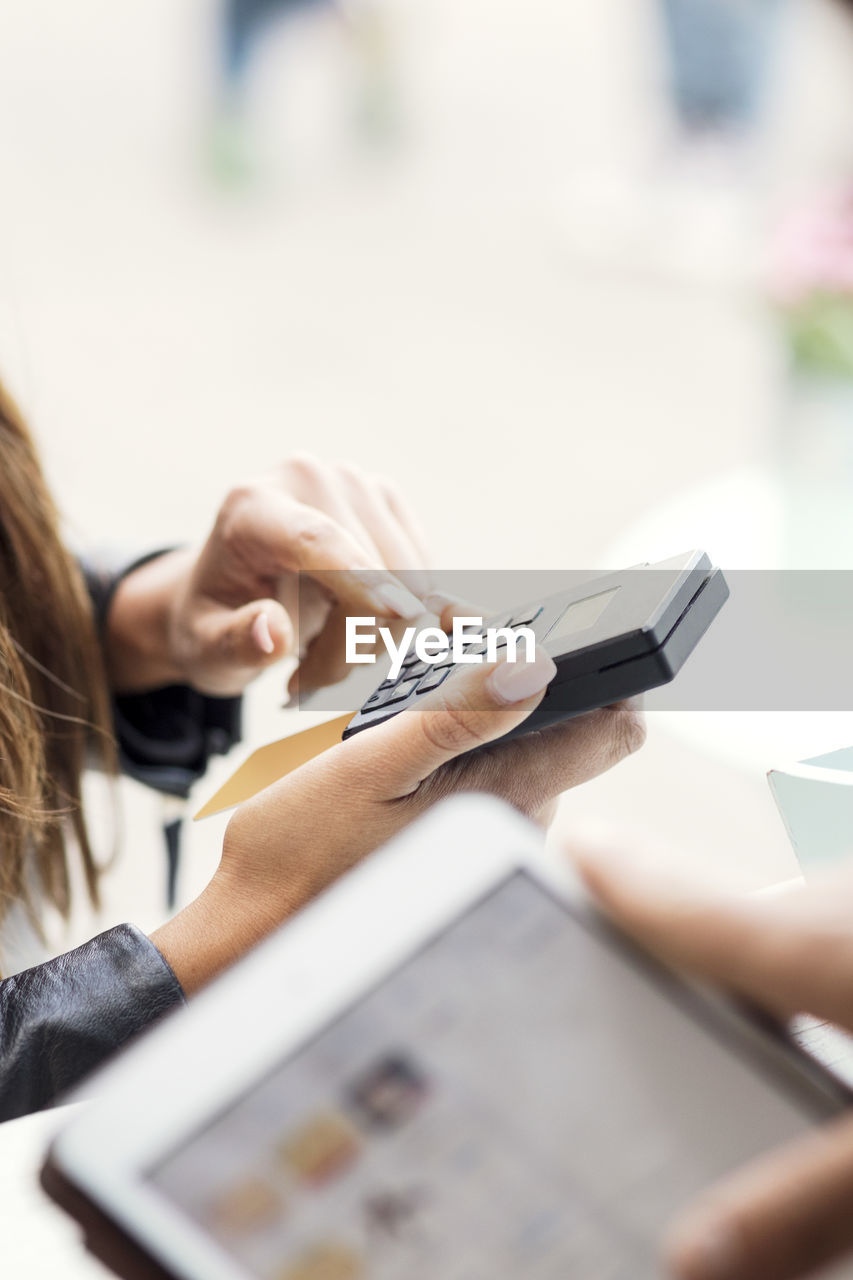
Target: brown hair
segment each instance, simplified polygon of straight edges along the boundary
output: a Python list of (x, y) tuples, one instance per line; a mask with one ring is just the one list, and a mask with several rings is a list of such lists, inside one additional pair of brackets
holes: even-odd
[(37, 924), (33, 892), (36, 887), (67, 917), (70, 901), (66, 837), (72, 833), (80, 853), (91, 900), (98, 905), (97, 867), (81, 806), (81, 775), (90, 752), (111, 772), (116, 768), (105, 674), (91, 606), (81, 570), (61, 541), (58, 514), (44, 478), (33, 441), (13, 400), (0, 384), (0, 921), (14, 901), (21, 901)]

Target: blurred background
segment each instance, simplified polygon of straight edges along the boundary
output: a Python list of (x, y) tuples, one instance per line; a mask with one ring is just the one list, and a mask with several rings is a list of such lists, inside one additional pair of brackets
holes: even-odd
[[(848, 509), (853, 460), (853, 12), (837, 0), (310, 0), (27, 0), (0, 13), (0, 367), (33, 421), (74, 540), (145, 548), (203, 536), (226, 489), (299, 448), (393, 474), (423, 516), (439, 568), (610, 568), (703, 545), (727, 567), (852, 567), (853, 528)], [(751, 887), (786, 878), (797, 868), (763, 778), (767, 767), (853, 741), (851, 717), (659, 713), (643, 753), (562, 803), (556, 838), (601, 824), (616, 839), (677, 845), (686, 857), (734, 868)], [(126, 784), (126, 851), (108, 881), (106, 916), (152, 925), (164, 914), (159, 800)], [(246, 745), (197, 788), (199, 805), (248, 749), (301, 726), (308, 713), (282, 710), (282, 679), (274, 672), (250, 692)], [(213, 866), (224, 823), (216, 817), (188, 832), (180, 896), (194, 892)]]

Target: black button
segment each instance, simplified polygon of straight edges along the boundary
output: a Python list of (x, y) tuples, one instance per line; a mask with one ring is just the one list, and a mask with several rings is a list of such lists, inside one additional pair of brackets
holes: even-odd
[(384, 700), (383, 705), (387, 705), (394, 702), (403, 701), (413, 693), (420, 683), (421, 677), (419, 676), (413, 678), (407, 678), (398, 685), (396, 689), (389, 691), (389, 695)]
[(370, 696), (363, 705), (364, 710), (372, 712), (381, 707), (386, 706), (407, 696), (403, 691), (404, 686), (408, 686), (410, 692), (417, 685), (419, 677), (411, 682), (402, 678), (386, 687), (382, 686)]
[(418, 694), (426, 693), (440, 686), (443, 682), (451, 673), (452, 666), (444, 666), (446, 667), (437, 668), (429, 675), (422, 680), (418, 689)]
[(541, 607), (531, 612), (530, 610), (526, 615), (511, 620), (510, 625), (513, 627), (528, 626), (544, 611)]

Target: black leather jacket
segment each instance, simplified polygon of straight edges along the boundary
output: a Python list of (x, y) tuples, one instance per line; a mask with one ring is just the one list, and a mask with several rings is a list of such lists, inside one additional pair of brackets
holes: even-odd
[[(109, 930), (67, 954), (0, 981), (0, 1121), (45, 1107), (123, 1044), (185, 998), (177, 979), (158, 949), (133, 925), (125, 924)], [(123, 769), (140, 780), (171, 794), (186, 795), (192, 782), (204, 772), (210, 753), (226, 751), (239, 737), (240, 699), (209, 699), (189, 689), (175, 686), (149, 695), (116, 698), (113, 707)], [(86, 562), (83, 566), (101, 627), (118, 581), (141, 561), (137, 559), (120, 571)]]

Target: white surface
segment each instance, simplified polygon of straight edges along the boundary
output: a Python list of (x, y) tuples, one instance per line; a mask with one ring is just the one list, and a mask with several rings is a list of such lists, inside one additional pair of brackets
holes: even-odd
[(3, 1239), (4, 1273), (10, 1277), (33, 1280), (99, 1280), (112, 1274), (86, 1252), (81, 1233), (74, 1222), (56, 1207), (39, 1186), (38, 1173), (46, 1146), (57, 1130), (68, 1123), (80, 1107), (64, 1107), (11, 1121), (0, 1126), (0, 1198)]

